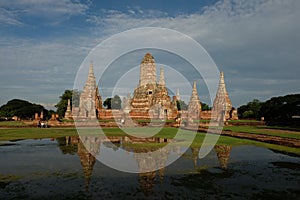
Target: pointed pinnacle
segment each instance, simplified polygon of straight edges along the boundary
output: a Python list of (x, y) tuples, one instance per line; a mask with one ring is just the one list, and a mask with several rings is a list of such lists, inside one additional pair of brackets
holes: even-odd
[(161, 85), (165, 85), (164, 72), (164, 68), (162, 67), (161, 66), (160, 71), (159, 84)]
[(196, 81), (194, 81), (193, 86), (193, 91), (197, 91), (196, 85)]

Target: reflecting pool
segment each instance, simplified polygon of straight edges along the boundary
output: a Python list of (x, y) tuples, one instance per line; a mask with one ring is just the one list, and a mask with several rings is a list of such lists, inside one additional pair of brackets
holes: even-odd
[[(173, 156), (179, 155), (184, 148), (174, 145), (162, 152), (159, 158), (149, 157), (138, 157), (140, 152), (146, 153), (160, 149), (157, 145), (150, 146), (150, 142), (163, 144), (171, 141), (167, 139), (156, 138), (140, 141), (126, 137), (110, 137), (110, 142), (94, 136), (81, 139), (77, 137), (68, 137), (53, 139), (45, 139), (10, 141), (2, 141), (0, 147), (0, 199), (217, 199), (266, 199), (273, 198), (297, 199), (300, 195), (300, 157), (293, 155), (288, 155), (265, 148), (247, 145), (237, 146), (218, 145), (203, 159), (198, 159), (199, 147), (190, 148), (175, 162), (165, 167), (165, 163)], [(131, 159), (132, 167), (138, 167), (139, 173), (128, 173), (115, 170), (103, 164), (96, 159), (102, 156), (109, 156), (111, 152), (116, 152), (125, 150)], [(153, 166), (158, 166), (159, 170), (151, 171)]]

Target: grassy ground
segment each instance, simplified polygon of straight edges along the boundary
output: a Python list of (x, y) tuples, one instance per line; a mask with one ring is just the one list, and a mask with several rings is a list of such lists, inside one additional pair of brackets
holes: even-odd
[(52, 138), (63, 137), (68, 135), (72, 136), (76, 136), (77, 134), (76, 129), (72, 128), (69, 129), (67, 128), (56, 129), (52, 128), (25, 128), (7, 128), (9, 129), (2, 128), (4, 129), (0, 129), (0, 140), (14, 140), (27, 139), (46, 138)]
[(240, 132), (256, 134), (260, 134), (276, 136), (288, 138), (291, 138), (300, 139), (300, 132), (298, 131), (292, 131), (276, 129), (272, 129), (268, 127), (264, 126), (227, 126), (222, 128), (225, 130), (236, 132)]
[[(2, 128), (0, 131), (0, 146), (2, 141), (13, 140), (27, 139), (46, 138), (55, 138), (67, 136), (77, 136), (78, 134), (76, 128), (50, 128), (46, 129), (34, 128), (7, 128), (9, 129)], [(272, 149), (274, 150), (286, 152), (300, 155), (300, 149), (278, 145), (265, 143), (246, 139), (242, 139), (225, 136), (220, 136), (217, 143), (219, 145), (228, 145), (232, 146), (243, 145), (253, 145)], [(177, 133), (178, 129), (174, 128), (164, 128), (160, 130), (160, 132), (158, 128), (125, 128), (125, 132), (134, 134), (136, 136), (140, 137), (152, 135), (157, 132), (154, 137), (167, 138), (173, 138)], [(205, 133), (196, 133), (195, 139), (193, 137), (195, 133), (187, 130), (182, 130), (181, 134), (176, 136), (177, 144), (185, 146), (189, 145), (187, 141), (193, 140), (192, 147), (199, 147), (201, 146), (205, 136)], [(123, 136), (128, 135), (118, 128), (105, 128), (102, 129), (107, 136)], [(238, 127), (234, 129), (231, 126), (231, 130), (240, 131), (247, 131), (249, 132), (258, 131), (261, 129), (257, 129), (249, 127)], [(94, 129), (90, 128), (85, 130), (84, 134), (95, 135), (99, 135), (99, 129)], [(154, 144), (147, 143), (139, 145), (142, 147), (161, 147), (162, 145), (158, 143)], [(206, 143), (207, 146), (212, 144)], [(295, 134), (291, 134), (292, 138)]]
[(242, 122), (240, 123), (245, 123), (250, 122), (248, 123), (255, 122), (260, 122), (262, 121), (254, 120), (244, 119), (241, 119), (237, 120), (230, 120), (229, 122), (237, 123)]
[(0, 127), (25, 127), (29, 125), (26, 124), (21, 121), (1, 121), (0, 123)]

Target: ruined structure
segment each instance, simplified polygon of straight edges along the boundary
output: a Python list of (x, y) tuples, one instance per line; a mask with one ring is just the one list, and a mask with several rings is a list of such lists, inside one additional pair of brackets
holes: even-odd
[(70, 105), (68, 102), (68, 107), (66, 113), (65, 118), (75, 117), (81, 119), (112, 119), (114, 118), (123, 122), (133, 120), (124, 120), (127, 119), (158, 119), (162, 120), (169, 119), (176, 119), (178, 121), (177, 125), (180, 126), (182, 119), (188, 121), (187, 125), (194, 126), (198, 125), (197, 120), (202, 119), (208, 120), (212, 119), (222, 125), (229, 119), (237, 119), (237, 111), (233, 108), (226, 89), (223, 72), (221, 72), (218, 90), (213, 105), (212, 111), (201, 111), (201, 104), (196, 86), (196, 82), (194, 82), (191, 96), (187, 110), (182, 110), (178, 113), (177, 102), (180, 98), (179, 90), (177, 90), (176, 96), (171, 97), (169, 96), (164, 74), (164, 68), (160, 69), (158, 80), (157, 77), (157, 72), (155, 60), (150, 53), (146, 53), (140, 65), (140, 72), (139, 83), (135, 89), (132, 98), (129, 93), (128, 96), (123, 98), (122, 106), (122, 110), (110, 110), (102, 108), (102, 102), (95, 79), (92, 62), (89, 70), (88, 77), (80, 97), (79, 107), (73, 106), (72, 112), (70, 112)]
[(131, 111), (130, 112), (130, 116), (133, 118), (140, 118), (147, 119), (151, 118), (158, 119), (172, 119), (176, 118), (177, 114), (176, 97), (172, 102), (165, 84), (164, 71), (161, 67), (160, 71), (159, 81), (157, 83), (156, 72), (156, 66), (155, 61), (153, 57), (149, 52), (144, 57), (141, 63), (140, 68), (140, 78), (138, 86), (135, 88), (134, 92), (133, 97), (130, 102)]
[(79, 106), (78, 113), (76, 113), (78, 118), (82, 118), (95, 119), (97, 118), (98, 112), (102, 107), (102, 101), (101, 97), (99, 93), (98, 87), (95, 80), (93, 68), (93, 64), (91, 62), (90, 66), (87, 80), (82, 92), (80, 96), (80, 101)]
[(176, 96), (177, 100), (181, 100), (179, 89), (178, 87), (176, 94)]
[[(187, 116), (188, 118), (188, 125), (194, 125), (195, 121), (200, 119), (201, 111), (201, 105), (197, 90), (196, 86), (196, 82), (195, 80), (193, 84), (193, 88), (192, 92), (188, 106)], [(196, 124), (198, 124), (197, 122)]]
[(70, 103), (70, 99), (68, 99), (68, 101), (67, 110), (66, 110), (64, 118), (67, 119), (72, 119), (72, 112)]
[(220, 74), (219, 86), (217, 91), (216, 96), (214, 100), (212, 112), (212, 119), (213, 119), (219, 122), (220, 125), (222, 125), (226, 120), (231, 119), (237, 119), (237, 113), (232, 106), (231, 101), (227, 92), (225, 83), (224, 78), (224, 74), (222, 71)]

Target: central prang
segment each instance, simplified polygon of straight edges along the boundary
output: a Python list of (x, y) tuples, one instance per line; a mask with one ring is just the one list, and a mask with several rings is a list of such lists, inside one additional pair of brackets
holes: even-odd
[(130, 103), (131, 107), (130, 116), (137, 119), (150, 119), (148, 118), (157, 119), (175, 119), (178, 113), (177, 104), (177, 100), (175, 95), (172, 100), (168, 94), (168, 91), (165, 84), (164, 71), (163, 67), (160, 69), (160, 73), (158, 82), (157, 83), (156, 66), (155, 61), (153, 57), (150, 53), (146, 53), (140, 65), (140, 76), (139, 85), (135, 88), (134, 92), (133, 97)]

